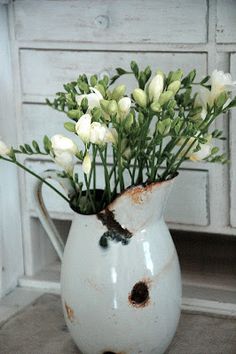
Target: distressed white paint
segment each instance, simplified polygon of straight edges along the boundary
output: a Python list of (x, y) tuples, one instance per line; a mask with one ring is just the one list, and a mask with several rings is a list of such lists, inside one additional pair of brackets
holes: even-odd
[(111, 43), (115, 40), (118, 43), (126, 42), (131, 43), (135, 42), (138, 43), (202, 43), (206, 41), (206, 27), (202, 24), (207, 14), (207, 4), (206, 0), (191, 1), (187, 0), (168, 0), (168, 6), (165, 0), (151, 0), (143, 2), (142, 0), (131, 0), (127, 1), (123, 0), (109, 1), (111, 0), (69, 1), (64, 2), (60, 1), (42, 1), (39, 7), (38, 1), (26, 0), (21, 1), (17, 0), (15, 3), (16, 33), (17, 40), (54, 41), (62, 40), (67, 41), (90, 42), (100, 42)]
[[(78, 77), (79, 74), (84, 72), (90, 75), (95, 73), (100, 74), (109, 73), (111, 76), (115, 74), (115, 68), (120, 66), (130, 70), (130, 64), (131, 60), (135, 60), (143, 67), (150, 64), (154, 71), (160, 68), (164, 71), (173, 70), (183, 67), (186, 73), (195, 68), (197, 69), (199, 78), (203, 77), (207, 71), (207, 57), (205, 53), (162, 53), (158, 52), (154, 53), (139, 53), (93, 52), (77, 51), (76, 52), (59, 50), (61, 51), (27, 50), (20, 50), (20, 56), (23, 100), (30, 102), (45, 102), (45, 97), (52, 95), (63, 89), (63, 83), (71, 81)], [(123, 76), (119, 81), (126, 82), (129, 91), (137, 86), (134, 78), (129, 76)]]
[[(15, 167), (1, 161), (0, 172), (0, 225), (0, 284), (0, 297), (11, 289), (16, 286), (18, 277), (23, 274), (23, 262), (22, 245), (21, 224), (19, 206), (19, 191), (17, 175), (17, 171)], [(9, 33), (7, 13), (7, 7), (0, 4), (0, 81), (0, 138), (12, 144), (16, 143), (16, 136), (14, 128), (13, 130), (15, 119), (14, 108), (14, 101), (10, 51), (9, 40)]]
[(217, 29), (216, 27), (217, 41), (219, 43), (236, 43), (236, 10), (235, 1), (233, 0), (218, 0), (217, 3)]
[[(231, 111), (230, 118), (229, 130), (230, 134), (230, 143), (231, 153), (230, 158), (231, 156), (230, 173), (230, 224), (234, 227), (236, 227), (236, 157), (236, 111), (235, 109)], [(236, 77), (236, 55), (235, 53), (230, 55), (230, 63), (231, 71), (233, 76)]]

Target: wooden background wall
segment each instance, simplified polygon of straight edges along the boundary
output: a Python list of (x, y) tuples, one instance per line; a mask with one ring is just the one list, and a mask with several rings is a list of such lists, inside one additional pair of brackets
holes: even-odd
[[(130, 60), (134, 59), (142, 66), (149, 64), (155, 69), (160, 68), (165, 71), (181, 67), (187, 72), (196, 67), (199, 78), (217, 68), (231, 73), (236, 80), (236, 2), (232, 0), (145, 0), (79, 0), (75, 1), (49, 0), (25, 0), (5, 1), (1, 0), (0, 5), (0, 29), (1, 50), (0, 56), (4, 69), (5, 80), (0, 79), (0, 126), (2, 138), (18, 143), (41, 139), (45, 133), (50, 136), (62, 132), (65, 119), (61, 114), (52, 110), (45, 105), (45, 97), (50, 97), (61, 88), (63, 83), (74, 79), (80, 73), (113, 74), (115, 66), (128, 67)], [(170, 227), (181, 230), (188, 230), (236, 235), (236, 111), (229, 117), (222, 117), (217, 122), (217, 127), (222, 128), (231, 143), (224, 143), (221, 147), (231, 155), (231, 165), (224, 166), (189, 162), (184, 164), (170, 198), (166, 213), (166, 217)], [(35, 206), (32, 195), (32, 189), (35, 182), (31, 177), (21, 172), (17, 181), (15, 169), (7, 167), (0, 171), (0, 177), (6, 184), (0, 184), (0, 204), (3, 210), (8, 204), (8, 212), (1, 215), (3, 219), (0, 230), (2, 261), (2, 280), (7, 273), (9, 281), (1, 286), (4, 291), (13, 287), (19, 275), (24, 273), (32, 275), (56, 258), (55, 254), (48, 241), (36, 217)], [(52, 216), (56, 219), (67, 220), (72, 219), (72, 213), (62, 200), (58, 199), (51, 191), (46, 191), (45, 199)], [(32, 159), (25, 162), (36, 171), (42, 171), (50, 166), (47, 160)], [(13, 256), (7, 250), (15, 250), (14, 258), (18, 260), (11, 267)], [(130, 80), (127, 84), (130, 91), (135, 85)], [(16, 222), (12, 223), (13, 215)]]

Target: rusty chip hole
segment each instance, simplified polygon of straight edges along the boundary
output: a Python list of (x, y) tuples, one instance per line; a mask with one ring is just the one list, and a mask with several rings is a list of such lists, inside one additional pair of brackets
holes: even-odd
[(117, 354), (115, 352), (105, 351), (107, 352), (103, 352), (103, 354)]
[(69, 322), (73, 322), (74, 318), (74, 312), (72, 308), (65, 302), (65, 307), (68, 319), (71, 321)]
[(129, 296), (129, 300), (133, 306), (138, 307), (144, 307), (147, 303), (149, 299), (149, 290), (147, 284), (143, 281), (139, 281), (141, 282), (136, 283), (133, 288), (130, 295)]

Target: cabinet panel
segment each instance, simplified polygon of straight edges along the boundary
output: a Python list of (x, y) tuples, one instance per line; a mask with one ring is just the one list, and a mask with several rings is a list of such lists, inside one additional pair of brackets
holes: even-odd
[[(80, 74), (85, 72), (89, 75), (96, 73), (101, 75), (105, 73), (114, 76), (116, 67), (123, 67), (129, 69), (130, 60), (136, 60), (140, 66), (151, 65), (154, 71), (159, 68), (164, 71), (175, 70), (179, 68), (185, 68), (185, 74), (194, 68), (198, 71), (199, 79), (207, 73), (207, 57), (206, 53), (164, 53), (160, 52), (154, 53), (148, 53), (88, 52), (70, 51), (20, 50), (20, 59), (23, 100), (34, 102), (40, 102), (45, 101), (45, 97), (52, 95), (63, 89), (62, 84), (75, 79)], [(127, 83), (129, 91), (138, 85), (133, 78), (128, 75), (121, 77), (121, 81)]]
[(206, 0), (169, 0), (167, 4), (165, 0), (154, 1), (154, 0), (141, 1), (143, 0), (118, 0), (114, 1), (108, 0), (72, 1), (45, 1), (19, 0), (14, 2), (15, 16), (15, 23), (16, 39), (21, 40), (50, 41), (59, 41), (103, 43), (200, 43), (206, 42), (206, 28), (207, 4)]
[(216, 35), (216, 39), (218, 43), (236, 43), (236, 4), (235, 0), (218, 0), (217, 3), (217, 22)]

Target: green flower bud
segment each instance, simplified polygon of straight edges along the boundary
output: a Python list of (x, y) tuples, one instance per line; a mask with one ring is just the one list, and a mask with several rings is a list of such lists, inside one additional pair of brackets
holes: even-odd
[(140, 89), (141, 88), (136, 88), (133, 92), (133, 97), (136, 103), (140, 106), (144, 108), (147, 106), (147, 96), (144, 90)]
[(108, 113), (108, 106), (110, 101), (103, 99), (101, 100), (99, 101), (101, 102), (99, 102), (102, 109), (104, 111), (107, 113)]
[(78, 109), (79, 110), (71, 110), (67, 112), (67, 116), (72, 119), (74, 120), (78, 120), (80, 118), (83, 113)]
[(118, 110), (118, 106), (116, 101), (115, 100), (111, 100), (108, 105), (108, 112), (110, 115), (114, 115), (117, 114)]
[(126, 86), (124, 85), (120, 85), (118, 86), (114, 89), (112, 93), (111, 98), (117, 101), (122, 97), (124, 96), (126, 90)]
[(151, 105), (151, 107), (152, 111), (156, 112), (160, 112), (161, 110), (161, 106), (159, 102), (158, 101), (154, 101)]
[(159, 101), (158, 101), (161, 106), (168, 102), (173, 96), (173, 92), (171, 91), (167, 91), (163, 92), (160, 96)]
[(178, 70), (172, 73), (170, 79), (171, 84), (172, 82), (181, 80), (181, 79), (183, 76), (183, 71), (180, 69), (178, 69)]
[(170, 118), (167, 118), (162, 121), (159, 121), (157, 124), (157, 128), (158, 132), (162, 135), (164, 135), (168, 134), (171, 128), (171, 124), (172, 122)]
[(168, 87), (167, 90), (172, 91), (174, 95), (177, 93), (180, 88), (181, 84), (182, 83), (178, 80), (173, 81)]
[(134, 121), (134, 118), (132, 113), (129, 113), (125, 120), (125, 129), (128, 130), (130, 129)]
[(222, 91), (224, 92), (221, 92), (215, 100), (215, 105), (216, 103), (217, 108), (223, 108), (224, 104), (225, 104), (229, 97), (226, 91)]

